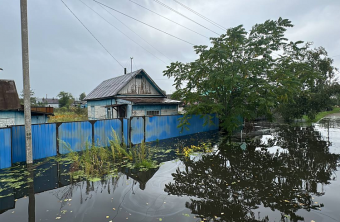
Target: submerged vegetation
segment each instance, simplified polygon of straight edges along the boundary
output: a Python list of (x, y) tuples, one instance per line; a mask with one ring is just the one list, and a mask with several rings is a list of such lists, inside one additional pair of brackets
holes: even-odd
[(193, 145), (189, 146), (186, 146), (182, 148), (177, 148), (176, 153), (178, 155), (182, 155), (186, 157), (188, 157), (194, 153), (198, 153), (202, 152), (204, 153), (208, 153), (212, 152), (212, 148), (210, 141), (209, 143), (205, 143), (203, 142), (197, 146)]
[[(73, 179), (77, 179), (80, 177), (84, 177), (93, 180), (97, 180), (106, 175), (115, 175), (119, 168), (126, 167), (132, 169), (136, 168), (142, 171), (158, 167), (157, 162), (152, 160), (152, 153), (149, 146), (148, 146), (143, 142), (139, 145), (128, 148), (124, 142), (123, 144), (117, 134), (113, 129), (112, 134), (112, 138), (109, 142), (109, 147), (100, 147), (93, 144), (92, 145), (86, 144), (85, 150), (81, 152), (76, 152), (69, 148), (67, 149), (70, 151), (67, 155), (65, 159), (71, 161), (71, 168), (70, 172)], [(63, 145), (67, 147), (67, 143)]]

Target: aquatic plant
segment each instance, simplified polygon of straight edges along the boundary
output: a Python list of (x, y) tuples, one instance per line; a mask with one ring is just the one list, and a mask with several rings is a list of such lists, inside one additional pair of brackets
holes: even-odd
[(176, 151), (177, 156), (178, 155), (182, 155), (186, 157), (188, 157), (194, 153), (200, 152), (207, 153), (211, 153), (213, 148), (210, 142), (206, 143), (202, 142), (204, 143), (201, 143), (197, 146), (193, 145), (184, 147), (178, 147)]

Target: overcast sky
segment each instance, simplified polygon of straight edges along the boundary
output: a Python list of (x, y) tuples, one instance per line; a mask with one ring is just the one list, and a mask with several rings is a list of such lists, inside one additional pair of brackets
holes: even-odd
[[(71, 92), (76, 98), (83, 92), (88, 93), (104, 80), (124, 74), (123, 69), (102, 47), (69, 11), (60, 0), (28, 0), (30, 68), (31, 87), (37, 97), (56, 97), (60, 91)], [(248, 31), (255, 23), (261, 23), (268, 19), (276, 19), (280, 16), (291, 20), (295, 26), (287, 31), (288, 38), (294, 41), (300, 40), (314, 42), (315, 47), (323, 46), (333, 58), (335, 66), (340, 67), (340, 0), (236, 0), (177, 0), (221, 25), (228, 28), (243, 24)], [(117, 28), (116, 30), (79, 0), (63, 0), (96, 37), (119, 62), (130, 71), (130, 57), (133, 57), (133, 70), (143, 68), (156, 82), (162, 89), (169, 93), (174, 92), (173, 81), (163, 76), (163, 71), (171, 61), (189, 62), (195, 60), (196, 56), (191, 45), (155, 30), (116, 12), (108, 9), (115, 17), (110, 14), (92, 0), (81, 0), (89, 6)], [(19, 93), (22, 89), (21, 34), (20, 29), (20, 0), (0, 0), (0, 67), (4, 69), (0, 73), (0, 79), (14, 79)], [(209, 39), (170, 22), (134, 4), (128, 0), (97, 0), (111, 7), (180, 38), (196, 45), (209, 45)], [(223, 30), (211, 24), (184, 8), (173, 0), (159, 0), (209, 29), (206, 29), (160, 5), (153, 0), (132, 0), (203, 35), (210, 37), (216, 37), (215, 32), (222, 34)], [(131, 30), (139, 34), (147, 43), (134, 34)]]

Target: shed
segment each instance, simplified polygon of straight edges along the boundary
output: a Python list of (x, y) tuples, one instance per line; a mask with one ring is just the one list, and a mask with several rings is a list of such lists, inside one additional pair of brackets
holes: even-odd
[[(24, 111), (23, 107), (20, 103), (15, 83), (13, 80), (0, 80), (0, 128), (9, 126), (14, 125), (24, 125)], [(53, 115), (53, 108), (45, 107), (31, 107), (32, 124), (46, 123), (49, 115)]]
[(88, 94), (84, 100), (86, 100), (88, 105), (88, 115), (90, 120), (120, 118), (128, 118), (132, 116), (142, 116), (165, 115), (174, 115), (178, 114), (178, 105), (180, 101), (168, 99), (165, 93), (160, 88), (143, 69), (139, 69), (139, 70), (120, 76), (110, 79), (104, 81)]

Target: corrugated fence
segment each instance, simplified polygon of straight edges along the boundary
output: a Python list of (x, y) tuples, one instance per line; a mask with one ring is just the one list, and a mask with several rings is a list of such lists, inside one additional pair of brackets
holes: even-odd
[[(74, 151), (81, 151), (93, 144), (105, 147), (109, 146), (109, 140), (114, 140), (113, 131), (116, 132), (117, 136), (121, 142), (128, 144), (138, 144), (143, 141), (148, 142), (176, 137), (213, 130), (217, 130), (219, 121), (216, 115), (206, 115), (203, 119), (199, 116), (190, 116), (188, 128), (182, 129), (177, 127), (183, 115), (176, 115), (174, 116), (132, 117), (129, 119), (115, 119), (95, 121), (44, 124), (32, 125), (32, 137), (33, 159), (35, 160), (57, 155), (58, 154), (65, 154)], [(0, 169), (9, 167), (14, 163), (26, 161), (25, 140), (25, 133), (24, 126), (11, 126), (13, 127), (0, 129)], [(211, 120), (204, 126), (207, 117)]]

